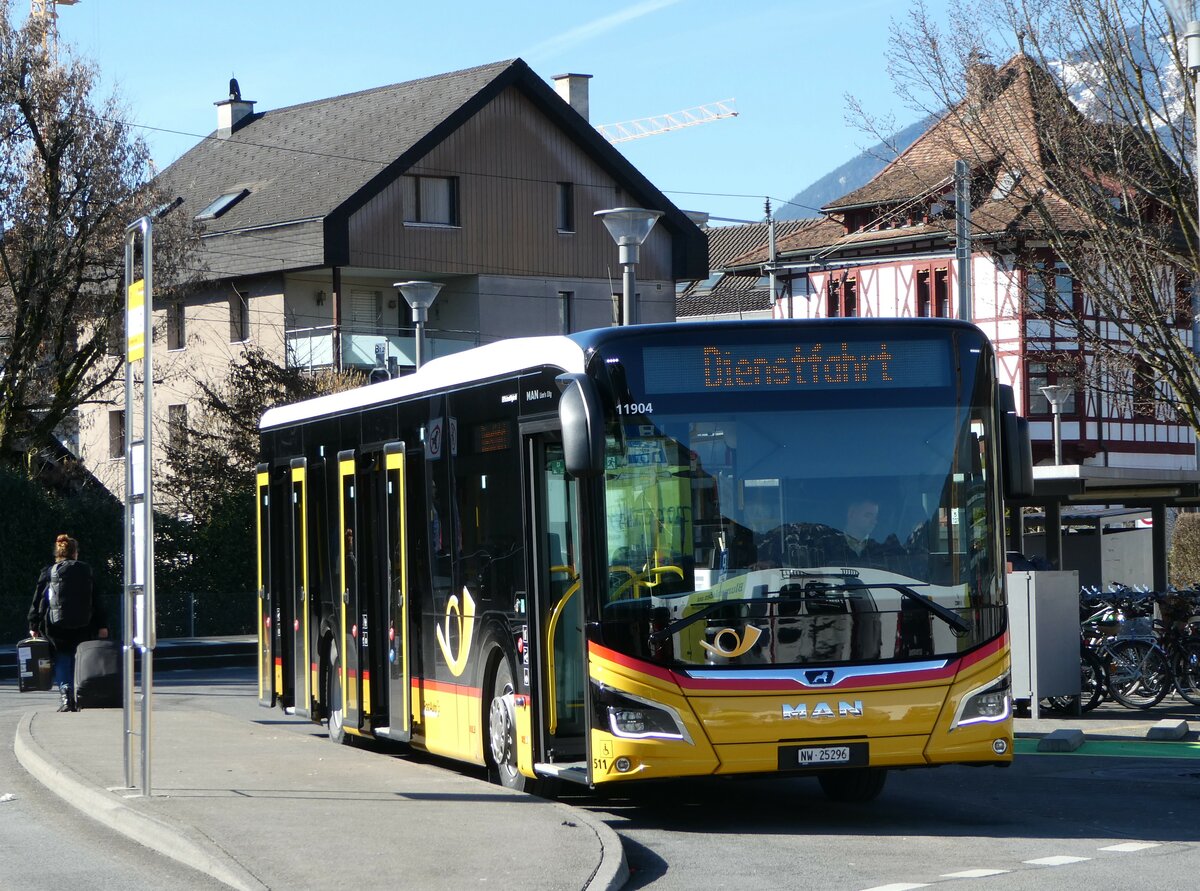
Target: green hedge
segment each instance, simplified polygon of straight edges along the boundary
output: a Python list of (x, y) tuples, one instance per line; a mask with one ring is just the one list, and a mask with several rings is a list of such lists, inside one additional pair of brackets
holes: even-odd
[(96, 592), (109, 613), (111, 624), (116, 627), (120, 619), (119, 604), (122, 585), (123, 547), (121, 506), (105, 494), (89, 491), (64, 495), (49, 491), (17, 469), (0, 465), (0, 539), (3, 543), (0, 553), (0, 642), (13, 643), (27, 635), (27, 614), (40, 570), (53, 561), (54, 542), (58, 534), (67, 533), (80, 542), (80, 557), (92, 566), (96, 582)]
[[(104, 492), (88, 491), (66, 494), (49, 491), (19, 470), (0, 465), (0, 542), (0, 645), (11, 645), (28, 634), (26, 616), (40, 570), (52, 561), (55, 536), (65, 532), (80, 541), (81, 558), (93, 567), (97, 593), (107, 610), (114, 637), (120, 631), (124, 557), (123, 507)], [(158, 514), (155, 519), (157, 635), (161, 638), (187, 636), (192, 630), (198, 636), (246, 634), (255, 632), (253, 492), (230, 495), (209, 524), (199, 526)]]

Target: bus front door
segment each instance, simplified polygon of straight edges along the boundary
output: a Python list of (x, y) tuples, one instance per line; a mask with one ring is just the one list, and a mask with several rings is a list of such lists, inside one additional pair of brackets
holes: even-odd
[(288, 570), (290, 578), (291, 627), (283, 630), (283, 634), (291, 634), (293, 708), (296, 716), (309, 717), (312, 699), (310, 636), (311, 609), (308, 602), (309, 590), (307, 496), (307, 466), (304, 458), (294, 458), (290, 463), (290, 490), (288, 502)]
[(537, 704), (540, 744), (535, 753), (535, 773), (583, 783), (590, 783), (589, 733), (584, 605), (581, 587), (581, 537), (577, 482), (566, 475), (562, 444), (555, 433), (547, 433), (529, 438), (527, 456), (530, 466), (532, 517), (528, 527), (531, 540), (528, 545), (534, 561), (533, 589), (536, 608), (532, 610), (538, 646), (534, 647), (538, 687), (534, 699)]

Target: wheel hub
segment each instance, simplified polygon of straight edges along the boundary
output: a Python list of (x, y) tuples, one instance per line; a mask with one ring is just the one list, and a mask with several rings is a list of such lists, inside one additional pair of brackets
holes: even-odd
[(515, 765), (515, 713), (514, 694), (509, 693), (493, 698), (490, 708), (490, 743), (492, 756), (498, 766)]

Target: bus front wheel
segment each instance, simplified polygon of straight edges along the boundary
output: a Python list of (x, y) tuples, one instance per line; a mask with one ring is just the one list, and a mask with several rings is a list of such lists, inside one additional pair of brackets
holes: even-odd
[(844, 802), (867, 802), (873, 800), (882, 792), (887, 776), (887, 770), (878, 768), (851, 768), (827, 771), (818, 775), (818, 780), (826, 797), (833, 801)]
[(493, 780), (504, 787), (519, 791), (531, 791), (531, 781), (519, 772), (517, 765), (517, 739), (515, 709), (515, 684), (508, 658), (501, 652), (493, 677), (491, 698), (487, 717), (490, 771)]

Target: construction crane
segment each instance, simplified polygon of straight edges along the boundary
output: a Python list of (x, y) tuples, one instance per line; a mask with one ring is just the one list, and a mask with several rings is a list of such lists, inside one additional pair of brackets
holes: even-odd
[(738, 113), (734, 108), (735, 99), (728, 99), (675, 112), (626, 122), (599, 126), (596, 128), (607, 141), (614, 144), (642, 138), (673, 130), (709, 123), (724, 118), (736, 117)]
[(30, 17), (34, 20), (41, 20), (43, 24), (42, 42), (43, 47), (52, 59), (57, 59), (58, 40), (57, 25), (57, 6), (75, 5), (79, 0), (31, 0), (31, 8)]

